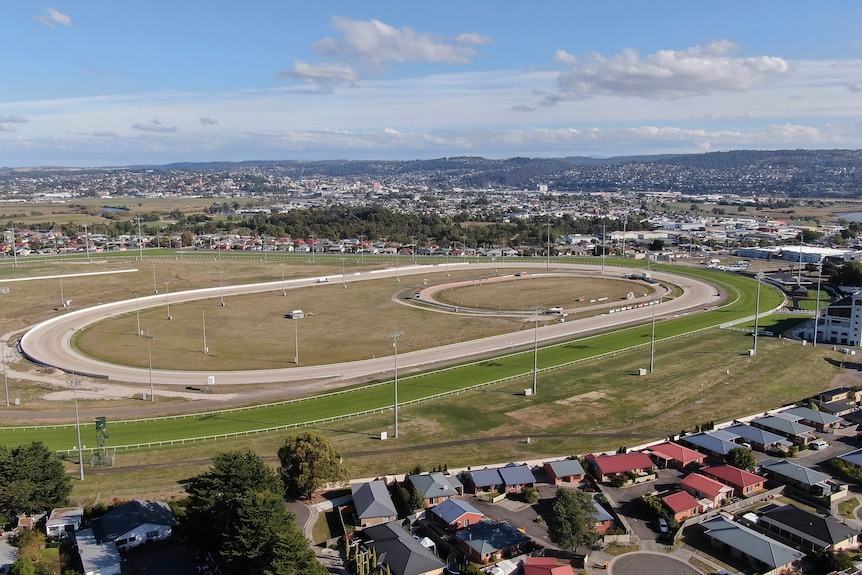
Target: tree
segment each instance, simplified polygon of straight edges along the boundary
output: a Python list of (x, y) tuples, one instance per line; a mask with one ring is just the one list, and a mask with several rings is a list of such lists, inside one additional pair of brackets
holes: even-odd
[(598, 536), (595, 530), (595, 504), (591, 496), (584, 491), (559, 488), (556, 493), (556, 498), (547, 520), (549, 534), (552, 541), (562, 547), (574, 549), (581, 543), (592, 544)]
[(215, 455), (210, 470), (190, 480), (188, 501), (186, 506), (190, 540), (197, 546), (210, 551), (220, 557), (228, 574), (275, 575), (324, 574), (325, 570), (316, 560), (301, 532), (297, 529), (293, 515), (286, 510), (283, 499), (283, 489), (277, 474), (252, 452), (228, 452)]
[(737, 468), (750, 471), (754, 470), (757, 464), (757, 461), (751, 450), (743, 447), (733, 449), (724, 457), (727, 464)]
[(70, 476), (66, 475), (61, 459), (40, 442), (34, 442), (28, 445), (21, 445), (9, 451), (0, 447), (0, 511), (9, 518), (19, 514), (41, 512), (65, 505), (72, 489)]
[(295, 497), (310, 497), (314, 491), (323, 487), (328, 483), (343, 480), (346, 476), (341, 455), (325, 437), (312, 432), (305, 432), (287, 438), (284, 445), (279, 449), (278, 454), (281, 465), (278, 471), (287, 493)]

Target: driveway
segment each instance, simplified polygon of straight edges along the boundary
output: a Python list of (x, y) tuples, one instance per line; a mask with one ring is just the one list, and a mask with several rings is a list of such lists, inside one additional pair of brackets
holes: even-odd
[(528, 536), (541, 545), (548, 548), (559, 549), (550, 539), (546, 526), (536, 521), (537, 517), (548, 512), (553, 504), (556, 487), (545, 484), (537, 484), (536, 488), (540, 496), (539, 501), (535, 504), (529, 505), (520, 501), (508, 499), (496, 504), (488, 503), (475, 498), (466, 500), (489, 518), (498, 521), (506, 521), (516, 527), (524, 530)]
[(617, 557), (611, 563), (609, 571), (610, 575), (701, 575), (701, 572), (690, 565), (665, 554), (646, 552), (634, 552)]
[(660, 534), (653, 529), (654, 515), (648, 513), (640, 502), (640, 498), (646, 493), (678, 490), (680, 481), (685, 474), (679, 470), (671, 469), (664, 469), (658, 471), (656, 480), (628, 487), (618, 488), (603, 486), (602, 489), (619, 514), (628, 519), (631, 528), (635, 535), (642, 541), (655, 540)]

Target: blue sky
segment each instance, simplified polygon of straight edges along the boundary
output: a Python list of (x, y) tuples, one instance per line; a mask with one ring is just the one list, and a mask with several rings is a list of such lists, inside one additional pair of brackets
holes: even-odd
[(195, 161), (275, 159), (406, 159), (466, 155), (493, 157), (691, 153), (729, 149), (859, 148), (862, 141), (862, 4), (854, 1), (581, 1), (439, 0), (427, 3), (395, 1), (186, 0), (131, 2), (108, 0), (17, 0), (0, 8), (0, 166), (98, 166)]

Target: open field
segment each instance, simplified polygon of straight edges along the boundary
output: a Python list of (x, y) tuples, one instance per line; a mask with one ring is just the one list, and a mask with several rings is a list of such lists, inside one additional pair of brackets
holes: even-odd
[[(632, 446), (675, 433), (707, 421), (723, 421), (801, 399), (830, 386), (835, 377), (859, 377), (855, 370), (841, 368), (830, 346), (808, 346), (777, 338), (760, 338), (757, 357), (746, 355), (752, 339), (743, 333), (716, 329), (656, 344), (655, 373), (644, 376), (634, 375), (650, 361), (647, 347), (540, 374), (537, 397), (525, 397), (522, 390), (532, 384), (529, 377), (400, 408), (400, 438), (379, 442), (379, 432), (392, 429), (392, 412), (335, 421), (315, 428), (329, 437), (344, 454), (352, 478), (402, 472), (418, 464), (428, 468), (445, 463), (449, 468), (547, 457)], [(74, 498), (86, 499), (96, 496), (130, 495), (129, 484), (145, 486), (158, 493), (180, 490), (177, 482), (202, 471), (213, 453), (231, 449), (250, 449), (273, 460), (288, 431), (240, 438), (117, 454), (117, 468), (108, 472), (89, 472), (85, 483), (75, 483)], [(781, 315), (760, 320), (762, 328), (776, 330), (793, 320)], [(165, 464), (156, 468), (122, 470), (123, 466)]]

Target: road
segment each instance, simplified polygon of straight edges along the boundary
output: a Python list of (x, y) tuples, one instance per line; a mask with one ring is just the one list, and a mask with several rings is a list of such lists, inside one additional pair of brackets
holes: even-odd
[[(311, 288), (319, 284), (317, 276), (303, 279), (191, 290), (108, 303), (68, 313), (34, 326), (21, 338), (20, 345), (25, 354), (34, 361), (72, 373), (119, 382), (148, 383), (150, 374), (147, 369), (111, 364), (80, 354), (71, 343), (73, 334), (91, 324), (115, 315), (133, 313), (135, 310), (208, 298), (290, 289)], [(293, 382), (293, 392), (310, 393), (391, 372), (393, 362), (391, 356), (378, 358), (345, 363), (266, 370), (244, 370), (213, 372), (173, 370), (152, 370), (153, 383), (158, 385), (199, 386), (211, 375), (215, 375), (219, 384), (258, 384)], [(648, 321), (654, 312), (656, 317), (668, 317), (717, 305), (721, 298), (714, 285), (690, 277), (652, 272), (653, 279), (675, 284), (684, 290), (680, 296), (661, 305), (553, 324), (538, 329), (539, 343), (569, 339), (597, 331)], [(480, 339), (400, 354), (398, 358), (399, 369), (405, 372), (464, 361), (477, 357), (504, 353), (531, 347), (534, 342), (534, 330), (524, 330)], [(429, 266), (422, 265), (361, 272), (348, 276), (350, 282), (429, 273)], [(575, 264), (554, 264), (555, 268), (577, 270), (599, 274), (600, 267)], [(449, 264), (474, 269), (493, 269), (505, 267), (501, 262)], [(603, 275), (616, 278), (631, 273), (630, 269), (605, 266)], [(520, 263), (504, 264), (517, 269), (544, 268), (544, 263)], [(340, 280), (340, 273), (328, 277)]]

